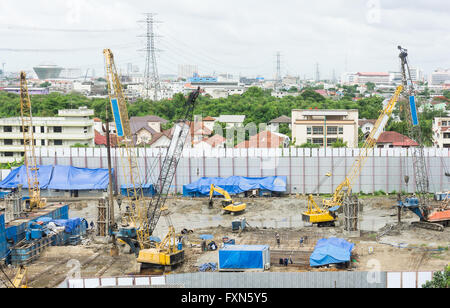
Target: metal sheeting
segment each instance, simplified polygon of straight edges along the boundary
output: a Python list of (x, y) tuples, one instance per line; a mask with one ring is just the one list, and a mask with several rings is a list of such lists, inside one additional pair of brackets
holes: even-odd
[(173, 275), (168, 275), (166, 279), (168, 285), (174, 284), (179, 285), (183, 285), (187, 288), (285, 288), (386, 288), (386, 273), (380, 273), (378, 283), (369, 283), (371, 273), (365, 272), (307, 272), (303, 273), (196, 273)]

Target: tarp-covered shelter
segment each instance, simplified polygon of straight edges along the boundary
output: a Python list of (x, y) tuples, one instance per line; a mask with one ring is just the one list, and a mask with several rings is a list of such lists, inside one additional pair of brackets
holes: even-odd
[(351, 253), (355, 245), (343, 239), (335, 238), (331, 238), (329, 239), (320, 239), (317, 244), (314, 251), (310, 257), (310, 265), (313, 267), (350, 262), (351, 257)]
[(226, 190), (230, 195), (234, 195), (253, 190), (258, 190), (276, 192), (286, 192), (287, 188), (287, 176), (278, 176), (257, 178), (253, 178), (236, 176), (233, 176), (228, 178), (208, 177), (201, 178), (193, 183), (183, 186), (183, 195), (188, 196), (209, 195), (212, 184)]

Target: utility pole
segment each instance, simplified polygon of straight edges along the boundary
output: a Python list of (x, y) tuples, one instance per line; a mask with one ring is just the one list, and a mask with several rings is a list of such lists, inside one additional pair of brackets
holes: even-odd
[(153, 13), (145, 13), (145, 19), (137, 22), (146, 24), (146, 34), (138, 36), (146, 38), (146, 43), (145, 48), (140, 50), (146, 52), (146, 62), (144, 76), (144, 87), (146, 98), (150, 98), (150, 90), (153, 89), (154, 91), (153, 99), (154, 101), (158, 100), (159, 94), (161, 90), (156, 57), (156, 52), (161, 51), (155, 48), (155, 40), (156, 36), (154, 30), (154, 26), (158, 21), (154, 20), (155, 14)]

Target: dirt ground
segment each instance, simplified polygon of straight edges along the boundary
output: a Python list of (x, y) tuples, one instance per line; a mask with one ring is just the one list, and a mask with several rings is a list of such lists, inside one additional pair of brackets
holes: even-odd
[[(171, 218), (177, 232), (185, 229), (194, 231), (183, 239), (186, 256), (185, 262), (173, 273), (198, 272), (198, 267), (206, 263), (218, 263), (218, 251), (202, 252), (200, 235), (207, 234), (213, 235), (213, 241), (221, 246), (224, 237), (234, 239), (238, 245), (269, 245), (271, 252), (271, 272), (291, 272), (312, 270), (309, 266), (309, 257), (319, 239), (334, 237), (345, 238), (354, 243), (352, 270), (363, 271), (378, 269), (382, 271), (429, 271), (442, 270), (450, 261), (450, 227), (443, 232), (438, 232), (411, 227), (409, 222), (418, 220), (414, 214), (405, 211), (402, 215), (402, 225), (397, 227), (397, 211), (395, 207), (396, 197), (373, 197), (360, 199), (362, 204), (361, 223), (361, 234), (356, 237), (348, 238), (340, 226), (333, 228), (319, 228), (303, 222), (300, 215), (307, 207), (307, 199), (303, 197), (284, 197), (282, 198), (262, 198), (238, 200), (247, 203), (247, 211), (240, 216), (223, 215), (220, 204), (220, 199), (216, 199), (215, 209), (208, 209), (207, 199), (168, 199), (166, 203), (171, 211)], [(109, 255), (110, 245), (92, 237), (77, 247), (51, 247), (34, 263), (29, 267), (30, 287), (55, 287), (65, 279), (78, 274), (82, 277), (111, 277), (137, 274), (137, 266), (134, 256), (123, 252), (126, 248), (121, 249), (119, 257), (114, 258)], [(70, 217), (85, 217), (89, 222), (97, 219), (96, 201), (71, 203)], [(234, 220), (246, 218), (248, 224), (247, 229), (240, 233), (231, 232), (231, 224)], [(167, 231), (166, 220), (162, 217), (153, 235), (163, 238)], [(281, 258), (292, 258), (292, 264), (285, 268), (278, 263)], [(280, 234), (280, 246), (276, 242), (275, 233)], [(121, 209), (116, 208), (117, 218), (124, 209), (124, 204)], [(308, 238), (302, 246), (299, 241), (301, 237)]]

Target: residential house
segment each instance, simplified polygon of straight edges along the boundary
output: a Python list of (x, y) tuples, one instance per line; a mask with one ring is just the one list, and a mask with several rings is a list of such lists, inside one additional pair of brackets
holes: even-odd
[(289, 127), (289, 129), (292, 129), (292, 119), (289, 117), (283, 115), (283, 116), (280, 117), (273, 120), (269, 122), (269, 130), (272, 132), (279, 132), (279, 128), (280, 124), (287, 124)]
[(363, 120), (359, 120), (359, 127), (362, 131), (364, 135), (364, 136), (368, 137), (372, 131), (376, 124), (377, 120), (373, 120), (369, 119), (370, 120), (364, 119)]
[(438, 117), (434, 119), (433, 124), (433, 144), (435, 147), (442, 148), (450, 148), (450, 117)]
[(157, 116), (145, 116), (143, 117), (134, 117), (130, 118), (130, 123), (131, 131), (134, 141), (136, 145), (149, 144), (152, 140), (155, 135), (162, 132), (162, 125), (168, 123), (168, 121)]
[(256, 135), (250, 137), (248, 141), (245, 141), (237, 145), (236, 148), (285, 148), (289, 147), (290, 143), (290, 138), (287, 136), (282, 134), (276, 133), (269, 131), (263, 131)]
[(214, 126), (217, 121), (215, 118), (209, 116), (203, 119), (204, 126), (210, 130), (211, 131), (215, 130), (214, 129)]
[(419, 144), (408, 137), (394, 131), (390, 131), (386, 132), (383, 132), (380, 136), (377, 142), (377, 147), (380, 148), (406, 148), (415, 147), (419, 146)]
[(310, 110), (292, 110), (292, 137), (296, 146), (300, 146), (306, 143), (316, 144), (322, 147), (330, 146), (339, 139), (346, 143), (349, 148), (358, 148), (359, 133), (359, 122), (358, 118), (359, 114), (358, 110)]
[(206, 138), (199, 142), (194, 144), (194, 148), (199, 149), (204, 149), (221, 148), (225, 148), (226, 146), (226, 138), (217, 134), (211, 137), (207, 138)]

